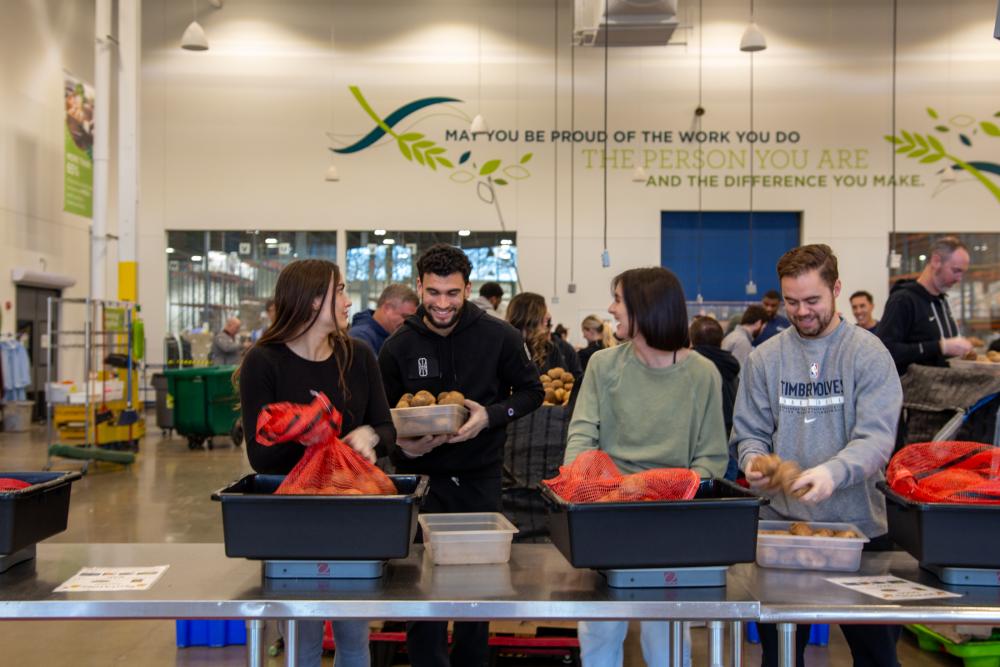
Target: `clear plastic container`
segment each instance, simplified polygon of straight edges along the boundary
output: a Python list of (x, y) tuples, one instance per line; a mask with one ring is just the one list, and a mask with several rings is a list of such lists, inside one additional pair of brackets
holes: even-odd
[(520, 531), (501, 513), (453, 513), (449, 514), (421, 514), (418, 518), (423, 534), (425, 547), (432, 561), (437, 565), (507, 563), (510, 558), (510, 549), (513, 535)]
[(761, 567), (776, 568), (852, 572), (859, 570), (863, 545), (869, 541), (857, 527), (850, 523), (806, 522), (814, 531), (825, 528), (835, 531), (852, 530), (861, 537), (853, 538), (802, 536), (787, 534), (770, 534), (762, 531), (775, 530), (787, 531), (794, 522), (761, 520), (758, 527), (756, 561)]
[(469, 417), (469, 412), (464, 406), (454, 405), (435, 405), (429, 406), (391, 409), (391, 415), (398, 437), (405, 438), (412, 438), (430, 435), (455, 434)]

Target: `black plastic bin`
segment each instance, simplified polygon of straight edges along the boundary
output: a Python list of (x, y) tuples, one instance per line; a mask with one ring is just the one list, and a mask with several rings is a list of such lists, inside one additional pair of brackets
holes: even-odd
[(889, 537), (924, 566), (983, 568), (1000, 568), (1000, 505), (984, 505), (949, 503), (922, 503), (909, 500), (896, 493), (883, 481), (876, 484), (887, 500), (886, 505)]
[(399, 495), (273, 495), (285, 477), (280, 475), (248, 475), (211, 496), (222, 504), (224, 539), (227, 556), (266, 560), (382, 560), (406, 557), (416, 533), (418, 508), (428, 489), (428, 477), (417, 475), (390, 475)]
[(9, 555), (63, 531), (67, 528), (70, 498), (71, 484), (83, 476), (78, 472), (0, 472), (0, 477), (18, 479), (32, 485), (18, 491), (0, 492), (0, 555)]
[(612, 503), (568, 503), (543, 485), (543, 495), (548, 503), (551, 541), (575, 568), (622, 569), (726, 565), (755, 560), (759, 508), (768, 501), (727, 480), (703, 480), (693, 500)]

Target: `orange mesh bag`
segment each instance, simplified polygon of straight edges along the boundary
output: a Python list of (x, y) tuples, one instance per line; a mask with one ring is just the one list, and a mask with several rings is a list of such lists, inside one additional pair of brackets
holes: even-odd
[(898, 452), (890, 461), (886, 474), (888, 484), (897, 493), (913, 501), (977, 504), (1000, 504), (1000, 448), (981, 443), (967, 442), (928, 442), (909, 445)]
[(0, 492), (8, 492), (20, 490), (31, 486), (31, 484), (22, 480), (14, 478), (0, 478)]
[(256, 440), (266, 446), (295, 441), (307, 446), (304, 455), (274, 493), (281, 494), (343, 495), (390, 495), (398, 492), (387, 475), (339, 439), (343, 417), (323, 393), (315, 393), (315, 399), (309, 404), (278, 403), (265, 406), (257, 419)]
[(700, 482), (698, 474), (690, 469), (668, 468), (654, 469), (628, 475), (621, 474), (608, 454), (597, 449), (581, 453), (570, 465), (561, 466), (557, 477), (542, 482), (564, 500), (576, 503), (657, 501), (690, 499), (694, 497)]

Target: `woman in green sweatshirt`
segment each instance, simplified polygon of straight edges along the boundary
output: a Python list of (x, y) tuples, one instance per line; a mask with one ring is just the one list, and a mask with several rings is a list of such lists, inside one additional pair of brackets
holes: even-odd
[[(627, 343), (594, 353), (589, 362), (570, 425), (564, 463), (569, 464), (584, 451), (599, 449), (607, 453), (622, 473), (633, 473), (655, 468), (688, 468), (697, 471), (702, 478), (723, 477), (729, 460), (721, 401), (721, 378), (711, 362), (689, 349), (687, 312), (683, 290), (677, 277), (665, 268), (630, 269), (612, 280), (614, 299), (607, 311), (617, 320), (616, 336)], [(613, 667), (621, 664), (627, 621), (581, 622), (578, 631), (584, 667)], [(648, 667), (668, 664), (667, 623), (663, 622), (641, 622), (643, 655)], [(690, 664), (689, 647), (685, 649), (684, 664)]]

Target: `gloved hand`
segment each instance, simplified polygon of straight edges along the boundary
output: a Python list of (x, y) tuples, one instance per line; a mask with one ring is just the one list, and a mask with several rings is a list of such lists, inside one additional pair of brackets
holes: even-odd
[(800, 488), (813, 487), (800, 498), (801, 502), (814, 503), (820, 502), (830, 497), (835, 489), (835, 485), (828, 467), (824, 465), (819, 465), (802, 472), (791, 486), (792, 494)]
[(379, 441), (379, 437), (372, 427), (367, 425), (362, 425), (341, 438), (342, 441), (370, 462), (375, 464), (376, 460), (375, 449)]
[(770, 478), (765, 476), (761, 473), (753, 469), (754, 467), (754, 461), (762, 455), (757, 455), (749, 458), (743, 471), (747, 481), (752, 489), (758, 491), (763, 492), (770, 483)]

